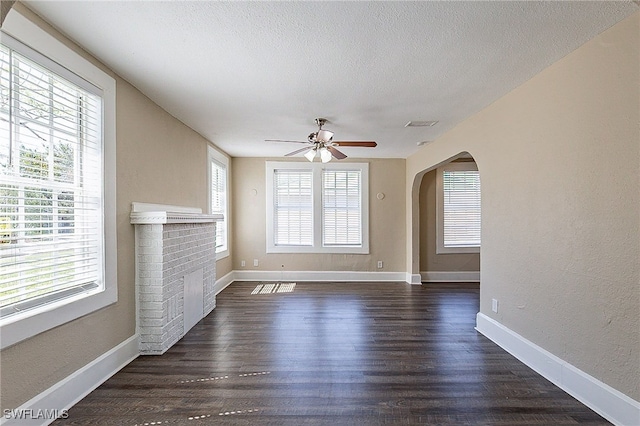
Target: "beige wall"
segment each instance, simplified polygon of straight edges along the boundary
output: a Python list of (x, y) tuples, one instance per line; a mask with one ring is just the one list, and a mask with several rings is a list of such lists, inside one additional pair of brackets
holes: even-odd
[[(636, 400), (640, 400), (640, 233), (640, 135), (639, 131), (640, 111), (640, 13), (636, 13), (581, 47), (407, 159), (407, 192), (413, 199), (408, 201), (407, 229), (416, 223), (417, 187), (424, 171), (464, 151), (471, 153), (478, 165), (482, 182), (481, 312), (564, 360)], [(419, 256), (415, 235), (407, 235), (407, 268), (416, 273)], [(500, 313), (492, 313), (491, 298), (499, 299)]]
[[(385, 159), (353, 160), (369, 162), (370, 212), (370, 255), (342, 254), (266, 254), (266, 239), (265, 158), (233, 158), (234, 227), (233, 270), (262, 270), (277, 271), (281, 270), (304, 271), (381, 271), (375, 267), (378, 260), (382, 260), (384, 264), (383, 272), (403, 272), (405, 261), (404, 248), (405, 244), (404, 211), (405, 201), (404, 189), (405, 173), (405, 161), (398, 159)], [(376, 193), (385, 193), (385, 198), (381, 200), (376, 199)], [(253, 267), (253, 259), (258, 259), (260, 263), (258, 267)], [(246, 267), (241, 266), (241, 260), (246, 260)], [(282, 158), (272, 159), (282, 161)]]
[[(199, 135), (171, 116), (125, 81), (111, 73), (116, 79), (117, 173), (117, 222), (118, 302), (106, 308), (41, 334), (3, 350), (0, 355), (1, 370), (0, 387), (2, 391), (0, 401), (1, 409), (15, 408), (95, 359), (135, 334), (134, 251), (134, 228), (128, 221), (132, 201), (199, 207), (208, 212), (207, 177), (207, 141)], [(62, 37), (32, 14), (22, 4), (18, 3), (13, 7), (69, 45)], [(217, 268), (223, 273), (230, 268), (230, 258)]]
[(456, 254), (436, 254), (436, 170), (432, 170), (424, 175), (420, 183), (419, 200), (419, 242), (420, 272), (434, 272), (438, 271), (447, 272), (454, 272), (471, 271), (476, 272), (480, 270), (480, 256), (478, 253)]

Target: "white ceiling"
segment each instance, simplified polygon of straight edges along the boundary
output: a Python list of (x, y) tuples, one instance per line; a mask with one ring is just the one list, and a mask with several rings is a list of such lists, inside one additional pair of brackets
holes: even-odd
[[(404, 158), (419, 149), (417, 142), (431, 141), (639, 8), (634, 2), (590, 2), (520, 1), (508, 2), (333, 2), (105, 1), (26, 1), (26, 5), (89, 51), (166, 110), (233, 156), (280, 156), (300, 147), (292, 144), (267, 142), (263, 139), (304, 140), (315, 128), (314, 117), (326, 117), (331, 122), (324, 127), (335, 132), (335, 140), (377, 140), (378, 148), (342, 148), (348, 156)], [(429, 128), (404, 128), (408, 120), (439, 120), (438, 124)]]

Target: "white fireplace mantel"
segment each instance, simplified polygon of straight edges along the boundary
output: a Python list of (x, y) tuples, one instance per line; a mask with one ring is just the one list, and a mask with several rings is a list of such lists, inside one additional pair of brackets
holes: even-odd
[(223, 219), (223, 215), (218, 214), (185, 213), (166, 211), (152, 211), (148, 212), (131, 212), (130, 219), (131, 224), (165, 224), (188, 223), (209, 223), (219, 221)]
[(220, 221), (224, 218), (222, 214), (203, 214), (200, 208), (196, 208), (167, 205), (133, 202), (130, 217), (131, 224), (164, 224), (187, 223), (208, 223)]

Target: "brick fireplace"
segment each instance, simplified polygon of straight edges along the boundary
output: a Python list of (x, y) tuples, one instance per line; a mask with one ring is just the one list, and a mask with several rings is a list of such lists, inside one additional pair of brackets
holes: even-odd
[(162, 354), (187, 333), (189, 329), (215, 308), (216, 255), (215, 250), (216, 221), (222, 219), (221, 215), (202, 214), (200, 209), (140, 203), (133, 203), (130, 220), (135, 226), (136, 266), (137, 320), (141, 354)]

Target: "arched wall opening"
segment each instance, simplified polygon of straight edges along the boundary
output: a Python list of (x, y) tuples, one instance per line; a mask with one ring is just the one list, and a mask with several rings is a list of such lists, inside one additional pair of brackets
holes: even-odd
[[(460, 154), (441, 165), (437, 168), (433, 168), (422, 174), (418, 198), (419, 207), (418, 212), (419, 223), (417, 235), (419, 256), (419, 271), (422, 282), (479, 282), (480, 276), (480, 257), (479, 248), (473, 247), (451, 248), (444, 247), (442, 239), (444, 230), (442, 170), (448, 167), (457, 171), (470, 172), (477, 170), (477, 164), (471, 154), (465, 152)], [(461, 226), (469, 224), (470, 215), (478, 213), (470, 205), (463, 208), (468, 209), (468, 214), (461, 212)], [(470, 225), (470, 234), (478, 230), (474, 225)], [(456, 233), (461, 235), (468, 233), (461, 229)], [(464, 186), (457, 189), (462, 191)]]
[[(430, 186), (435, 184), (435, 174), (438, 168), (453, 162), (472, 162), (477, 164), (474, 157), (468, 151), (462, 151), (456, 154), (436, 163), (426, 167), (414, 175), (411, 187), (411, 194), (409, 206), (410, 212), (408, 243), (408, 269), (407, 282), (414, 284), (419, 284), (423, 282), (450, 281), (480, 282), (480, 254), (469, 255), (447, 254), (437, 254), (435, 246), (435, 236), (431, 234), (435, 232), (436, 221), (434, 210), (427, 211), (431, 208), (435, 209), (434, 205), (428, 205), (429, 201), (435, 204), (435, 188)], [(439, 266), (442, 270), (436, 270)]]

